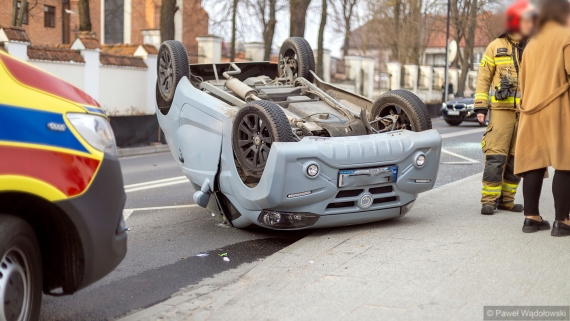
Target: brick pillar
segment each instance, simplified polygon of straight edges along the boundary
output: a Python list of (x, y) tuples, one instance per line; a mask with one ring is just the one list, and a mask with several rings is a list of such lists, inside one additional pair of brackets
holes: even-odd
[(80, 51), (85, 61), (84, 82), (84, 91), (96, 100), (100, 99), (99, 98), (100, 86), (100, 49), (85, 49)]
[(259, 61), (263, 61), (265, 48), (264, 43), (260, 42), (251, 42), (253, 43), (248, 43), (244, 44), (245, 54), (247, 60), (248, 58), (248, 61), (253, 61), (257, 62)]
[(349, 80), (354, 81), (355, 93), (361, 95), (362, 93), (362, 79), (361, 75), (362, 71), (362, 57), (358, 56), (344, 56), (345, 63), (349, 70), (348, 71), (347, 76)]
[(386, 62), (387, 70), (388, 72), (390, 77), (389, 84), (389, 90), (393, 90), (400, 89), (401, 71), (401, 63), (397, 62), (388, 62), (387, 64)]
[(198, 42), (198, 63), (220, 63), (221, 59), (222, 39), (218, 37), (209, 35), (211, 36), (206, 36), (196, 37), (196, 41)]

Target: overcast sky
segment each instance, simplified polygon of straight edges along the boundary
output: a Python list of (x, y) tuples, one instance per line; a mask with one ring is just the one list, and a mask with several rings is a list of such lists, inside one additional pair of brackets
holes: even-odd
[[(205, 0), (202, 5), (209, 14), (211, 18), (210, 33), (223, 37), (225, 41), (229, 41), (231, 28), (229, 21), (218, 24), (215, 21), (229, 20), (230, 13), (222, 13), (224, 0)], [(305, 38), (309, 42), (313, 49), (317, 49), (317, 44), (320, 19), (320, 8), (321, 0), (313, 0), (308, 11), (305, 34)], [(239, 18), (240, 25), (238, 28), (238, 41), (250, 42), (257, 41), (262, 41), (261, 28), (255, 20), (243, 15)], [(331, 50), (331, 55), (339, 58), (343, 41), (343, 37), (340, 33), (334, 32), (332, 18), (329, 17), (325, 35), (325, 48)], [(287, 7), (277, 13), (277, 18), (276, 31), (273, 43), (274, 47), (283, 42), (289, 35), (289, 12)], [(240, 8), (243, 13), (246, 9)], [(329, 6), (329, 12), (331, 11)]]

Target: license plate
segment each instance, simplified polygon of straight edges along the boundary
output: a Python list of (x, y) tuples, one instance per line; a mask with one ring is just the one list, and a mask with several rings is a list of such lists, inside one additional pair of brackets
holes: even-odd
[(338, 187), (351, 187), (371, 185), (384, 183), (397, 182), (398, 166), (388, 166), (386, 167), (381, 167), (361, 169), (341, 170), (339, 171), (338, 182)]
[(453, 110), (449, 110), (448, 112), (447, 110), (447, 115), (452, 116), (456, 116), (460, 115), (460, 111)]

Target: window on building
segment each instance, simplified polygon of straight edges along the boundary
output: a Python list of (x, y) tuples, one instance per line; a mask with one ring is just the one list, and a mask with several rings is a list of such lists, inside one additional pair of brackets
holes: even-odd
[[(26, 8), (22, 18), (22, 24), (28, 24), (28, 12), (27, 8)], [(21, 2), (19, 1), (17, 2), (16, 17), (18, 17), (19, 16), (21, 8)]]
[(124, 25), (124, 0), (105, 0), (105, 22), (104, 20), (105, 37), (104, 42), (108, 44), (119, 43), (123, 43)]
[(55, 27), (55, 7), (53, 6), (44, 5), (44, 27), (56, 28)]

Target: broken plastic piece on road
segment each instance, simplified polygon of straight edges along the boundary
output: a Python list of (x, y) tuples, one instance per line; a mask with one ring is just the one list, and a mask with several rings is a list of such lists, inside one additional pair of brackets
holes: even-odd
[(227, 256), (227, 252), (225, 253), (217, 254), (221, 257), (226, 257)]
[(196, 256), (199, 257), (205, 257), (209, 256), (209, 253), (205, 252), (201, 252)]
[(313, 264), (315, 262), (313, 261), (309, 261), (310, 264)]
[(227, 257), (223, 257), (223, 260), (227, 262), (228, 262), (231, 260)]
[(212, 213), (212, 217), (216, 216), (214, 215), (216, 214)]

